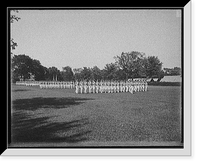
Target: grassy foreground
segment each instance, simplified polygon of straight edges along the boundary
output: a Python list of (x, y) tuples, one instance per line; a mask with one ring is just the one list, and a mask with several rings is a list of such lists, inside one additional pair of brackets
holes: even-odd
[(96, 94), (75, 94), (73, 89), (40, 89), (37, 87), (30, 87), (18, 86), (12, 85), (12, 92), (11, 127), (11, 142), (10, 146), (15, 147), (59, 147), (78, 146), (82, 147), (87, 146), (169, 146), (181, 146), (181, 122), (181, 88), (177, 86), (150, 86), (148, 92), (139, 92), (134, 94), (126, 93)]

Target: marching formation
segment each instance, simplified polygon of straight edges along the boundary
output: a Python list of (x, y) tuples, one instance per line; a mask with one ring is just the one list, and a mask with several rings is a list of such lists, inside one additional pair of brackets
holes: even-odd
[(40, 86), (40, 81), (18, 81), (17, 80), (16, 85), (29, 86)]
[(146, 79), (130, 79), (127, 81), (90, 81), (92, 80), (86, 81), (75, 81), (77, 82), (71, 81), (20, 81), (16, 82), (16, 85), (34, 86), (38, 86), (42, 89), (46, 89), (59, 88), (66, 89), (66, 88), (70, 89), (75, 88), (75, 93), (79, 94), (92, 93), (112, 93), (129, 92), (133, 94), (133, 93), (143, 91), (147, 91), (148, 85)]
[(47, 88), (61, 88), (65, 89), (66, 88), (70, 88), (71, 89), (75, 87), (75, 83), (72, 81), (42, 81), (44, 82), (40, 82), (40, 88), (44, 89)]
[(133, 92), (147, 91), (148, 85), (147, 86), (147, 81), (144, 79), (133, 79), (135, 80), (121, 81), (80, 81), (75, 83), (75, 93), (81, 93), (79, 94), (86, 93), (115, 93), (126, 92), (135, 93)]

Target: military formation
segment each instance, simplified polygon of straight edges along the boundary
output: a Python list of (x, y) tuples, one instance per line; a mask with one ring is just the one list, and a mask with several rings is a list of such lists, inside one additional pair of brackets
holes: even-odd
[(148, 87), (148, 85), (146, 79), (130, 79), (126, 81), (106, 81), (100, 80), (102, 81), (90, 81), (92, 80), (86, 81), (87, 80), (79, 81), (33, 81), (20, 81), (16, 82), (16, 85), (34, 86), (38, 86), (42, 89), (51, 89), (55, 88), (68, 89), (66, 88), (71, 89), (75, 88), (75, 93), (77, 94), (96, 93), (115, 93), (128, 92), (132, 93), (139, 92), (143, 91), (141, 92), (147, 91)]
[(40, 86), (40, 81), (18, 81), (17, 80), (16, 85), (27, 86)]
[(135, 93), (133, 92), (147, 91), (148, 85), (146, 80), (144, 79), (132, 79), (134, 80), (122, 81), (76, 81), (75, 86), (75, 93), (79, 94), (88, 93), (115, 93), (126, 92)]
[(40, 87), (41, 89), (56, 88), (67, 89), (65, 88), (71, 89), (75, 87), (75, 85), (74, 81), (42, 81), (44, 82), (40, 82)]

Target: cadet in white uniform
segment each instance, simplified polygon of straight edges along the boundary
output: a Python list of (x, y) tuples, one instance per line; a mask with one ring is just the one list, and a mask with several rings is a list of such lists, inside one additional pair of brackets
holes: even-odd
[(84, 93), (88, 93), (88, 86), (87, 81), (85, 81), (83, 82), (84, 88)]
[(89, 79), (88, 84), (88, 92), (91, 93), (92, 93), (92, 83)]
[(127, 81), (125, 81), (125, 92), (129, 92), (129, 82)]
[(99, 93), (99, 84), (98, 79), (95, 84), (96, 86), (96, 93)]
[(99, 92), (102, 93), (103, 93), (103, 81), (101, 80), (99, 84), (100, 84), (99, 88)]
[(119, 93), (120, 86), (118, 85), (120, 85), (118, 80), (117, 83), (115, 84), (117, 84), (116, 88), (116, 92)]
[(92, 93), (95, 93), (95, 81), (93, 79), (92, 84)]
[(83, 91), (83, 81), (80, 81), (79, 85), (80, 87), (80, 92), (82, 95)]
[(108, 82), (109, 81), (105, 80), (103, 86), (103, 91), (104, 93), (108, 93)]
[(130, 82), (129, 91), (132, 95), (134, 92), (134, 83), (132, 82)]
[(75, 92), (76, 93), (78, 94), (79, 92), (79, 83), (80, 82), (76, 81)]
[(147, 91), (148, 85), (146, 80), (145, 83), (145, 91)]

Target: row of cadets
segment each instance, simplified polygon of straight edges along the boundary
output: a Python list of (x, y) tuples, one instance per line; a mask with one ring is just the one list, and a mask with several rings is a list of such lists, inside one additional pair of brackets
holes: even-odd
[(127, 81), (99, 81), (101, 82), (97, 81), (79, 81), (81, 82), (76, 81), (75, 86), (76, 88), (75, 93), (115, 93), (124, 92), (128, 92), (132, 93), (142, 91), (147, 91), (147, 82), (141, 79), (135, 79), (137, 80)]
[(146, 80), (144, 79), (136, 79), (132, 81), (133, 86), (133, 90), (136, 92), (145, 91), (147, 91), (148, 85)]
[(39, 86), (41, 87), (39, 88), (74, 88), (74, 84), (73, 81), (64, 81), (60, 82), (50, 81), (41, 81)]

